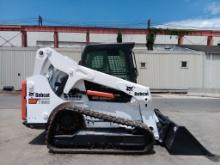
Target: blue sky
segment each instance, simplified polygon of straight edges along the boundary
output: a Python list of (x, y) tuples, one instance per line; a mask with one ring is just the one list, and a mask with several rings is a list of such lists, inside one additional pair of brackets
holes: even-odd
[(36, 24), (36, 19), (40, 14), (43, 18), (43, 23), (53, 25), (81, 25), (104, 26), (115, 26), (122, 27), (120, 26), (137, 27), (145, 27), (147, 23), (147, 19), (151, 18), (153, 26), (159, 25), (184, 26), (185, 24), (188, 26), (197, 26), (205, 21), (205, 24), (214, 27), (220, 25), (220, 1), (214, 0), (0, 0), (0, 24)]

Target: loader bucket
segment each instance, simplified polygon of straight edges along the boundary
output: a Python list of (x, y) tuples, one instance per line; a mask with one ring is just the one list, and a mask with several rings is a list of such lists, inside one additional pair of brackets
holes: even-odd
[(215, 156), (205, 148), (189, 131), (188, 129), (183, 126), (180, 126), (176, 124), (167, 117), (162, 114), (159, 110), (155, 109), (155, 112), (159, 120), (158, 127), (160, 138), (159, 143), (164, 146), (165, 146), (169, 153), (175, 155), (196, 155)]

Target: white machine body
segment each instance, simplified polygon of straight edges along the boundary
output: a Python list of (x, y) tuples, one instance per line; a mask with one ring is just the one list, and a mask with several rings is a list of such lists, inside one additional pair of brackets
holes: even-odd
[[(128, 119), (141, 121), (147, 125), (152, 131), (156, 140), (158, 140), (159, 136), (157, 126), (158, 119), (151, 106), (152, 99), (149, 87), (147, 87), (124, 80), (110, 75), (87, 68), (77, 64), (76, 62), (50, 48), (42, 48), (37, 51), (33, 75), (26, 80), (26, 123), (39, 124), (47, 123), (50, 115), (56, 107), (66, 102), (71, 102), (80, 106), (86, 106), (93, 110), (102, 112), (116, 116)], [(108, 87), (117, 90), (121, 91), (131, 96), (130, 102), (123, 103), (119, 102), (97, 101), (91, 101), (86, 94), (81, 97), (68, 98), (63, 95), (68, 94), (71, 89), (76, 88), (82, 90), (86, 90), (84, 81), (87, 81)], [(98, 119), (90, 118), (85, 116), (85, 119), (87, 126), (96, 127), (115, 127), (118, 125), (107, 122), (96, 120)], [(54, 91), (56, 88), (55, 83), (63, 74), (68, 76), (62, 95), (58, 96)]]

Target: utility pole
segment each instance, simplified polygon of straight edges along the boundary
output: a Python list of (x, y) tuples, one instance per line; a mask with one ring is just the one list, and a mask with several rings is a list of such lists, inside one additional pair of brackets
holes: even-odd
[(148, 19), (147, 24), (148, 31), (151, 27), (151, 19)]
[(40, 16), (38, 16), (38, 26), (42, 26), (43, 22), (43, 18)]

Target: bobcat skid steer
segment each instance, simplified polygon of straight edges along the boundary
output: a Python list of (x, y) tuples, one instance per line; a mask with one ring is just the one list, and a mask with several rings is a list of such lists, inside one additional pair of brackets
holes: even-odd
[(23, 123), (28, 127), (33, 128), (44, 128), (46, 131), (46, 143), (50, 152), (59, 153), (152, 153), (154, 144), (159, 144), (166, 147), (171, 154), (211, 155), (211, 153), (200, 144), (185, 127), (179, 126), (165, 116), (158, 110), (153, 110), (151, 103), (151, 94), (149, 88), (96, 70), (79, 65), (74, 61), (50, 48), (42, 48), (37, 51), (36, 56), (33, 75), (22, 82), (21, 110)]

